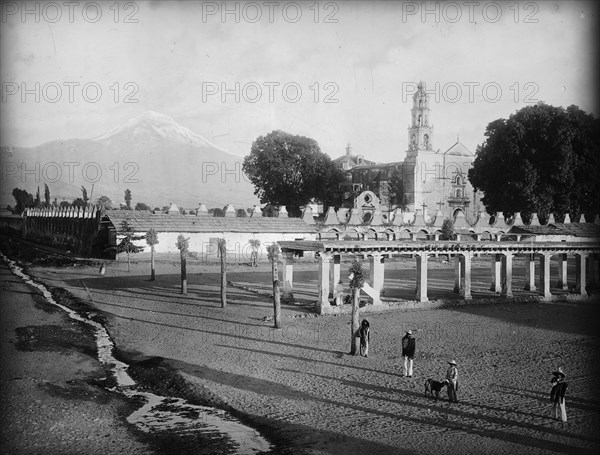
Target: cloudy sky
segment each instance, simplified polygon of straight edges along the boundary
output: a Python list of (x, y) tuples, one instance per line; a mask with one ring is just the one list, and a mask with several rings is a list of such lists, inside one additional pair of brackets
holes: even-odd
[(342, 154), (349, 141), (354, 152), (376, 161), (398, 161), (405, 157), (412, 94), (419, 79), (425, 81), (432, 97), (433, 148), (448, 149), (458, 138), (472, 151), (482, 141), (486, 124), (539, 100), (556, 106), (575, 104), (596, 115), (594, 70), (597, 53), (592, 36), (597, 10), (591, 2), (298, 2), (134, 2), (109, 2), (3, 2), (1, 30), (2, 145), (32, 146), (55, 139), (94, 137), (147, 110), (164, 113), (233, 154), (246, 155), (254, 139), (275, 129), (312, 137), (332, 159)]

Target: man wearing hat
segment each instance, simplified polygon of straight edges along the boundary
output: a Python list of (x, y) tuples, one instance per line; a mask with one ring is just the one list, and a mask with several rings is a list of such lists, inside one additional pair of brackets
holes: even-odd
[(413, 371), (413, 362), (415, 354), (416, 345), (416, 341), (412, 334), (412, 330), (407, 330), (404, 337), (402, 339), (402, 355), (404, 359), (404, 376), (412, 377)]
[(446, 378), (448, 382), (447, 390), (449, 399), (452, 402), (458, 402), (457, 396), (458, 382), (458, 374), (457, 365), (455, 360), (452, 360), (447, 363), (450, 365), (447, 371)]
[(564, 381), (566, 376), (560, 366), (557, 371), (553, 372), (553, 377), (551, 381), (554, 385), (551, 390), (551, 400), (553, 403), (553, 418), (565, 422), (567, 421), (566, 408), (564, 396), (568, 387), (568, 383)]

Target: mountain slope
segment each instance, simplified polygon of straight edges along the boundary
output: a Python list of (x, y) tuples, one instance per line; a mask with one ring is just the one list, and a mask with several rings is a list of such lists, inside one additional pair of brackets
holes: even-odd
[(118, 202), (123, 202), (124, 189), (130, 189), (132, 193), (132, 204), (143, 202), (153, 207), (165, 205), (172, 201), (181, 207), (196, 208), (200, 202), (210, 207), (219, 207), (229, 203), (241, 209), (259, 203), (253, 192), (253, 187), (242, 174), (242, 158), (229, 154), (198, 134), (178, 124), (170, 116), (150, 111), (135, 117), (94, 139), (73, 139), (52, 141), (32, 148), (13, 148), (9, 154), (5, 149), (2, 153), (3, 168), (0, 197), (1, 206), (14, 203), (11, 193), (14, 187), (23, 188), (35, 195), (38, 185), (43, 199), (44, 182), (48, 184), (52, 199), (71, 201), (81, 195), (81, 185), (85, 186), (90, 196), (93, 182), (93, 199), (105, 195)]

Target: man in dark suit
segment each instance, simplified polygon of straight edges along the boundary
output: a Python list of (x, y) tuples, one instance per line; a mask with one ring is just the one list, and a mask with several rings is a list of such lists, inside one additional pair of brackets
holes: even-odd
[(412, 330), (407, 330), (404, 337), (402, 339), (402, 355), (404, 359), (404, 376), (408, 377), (412, 377), (413, 371), (413, 363), (415, 354), (416, 346), (416, 341), (412, 334)]

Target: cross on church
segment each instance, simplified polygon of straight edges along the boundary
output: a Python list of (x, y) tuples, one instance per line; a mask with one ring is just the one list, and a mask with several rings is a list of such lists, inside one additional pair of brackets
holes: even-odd
[(423, 214), (425, 214), (425, 208), (428, 206), (424, 203), (422, 204), (423, 210)]
[(442, 209), (445, 204), (445, 203), (441, 201), (436, 204), (439, 206), (439, 210), (442, 211)]

